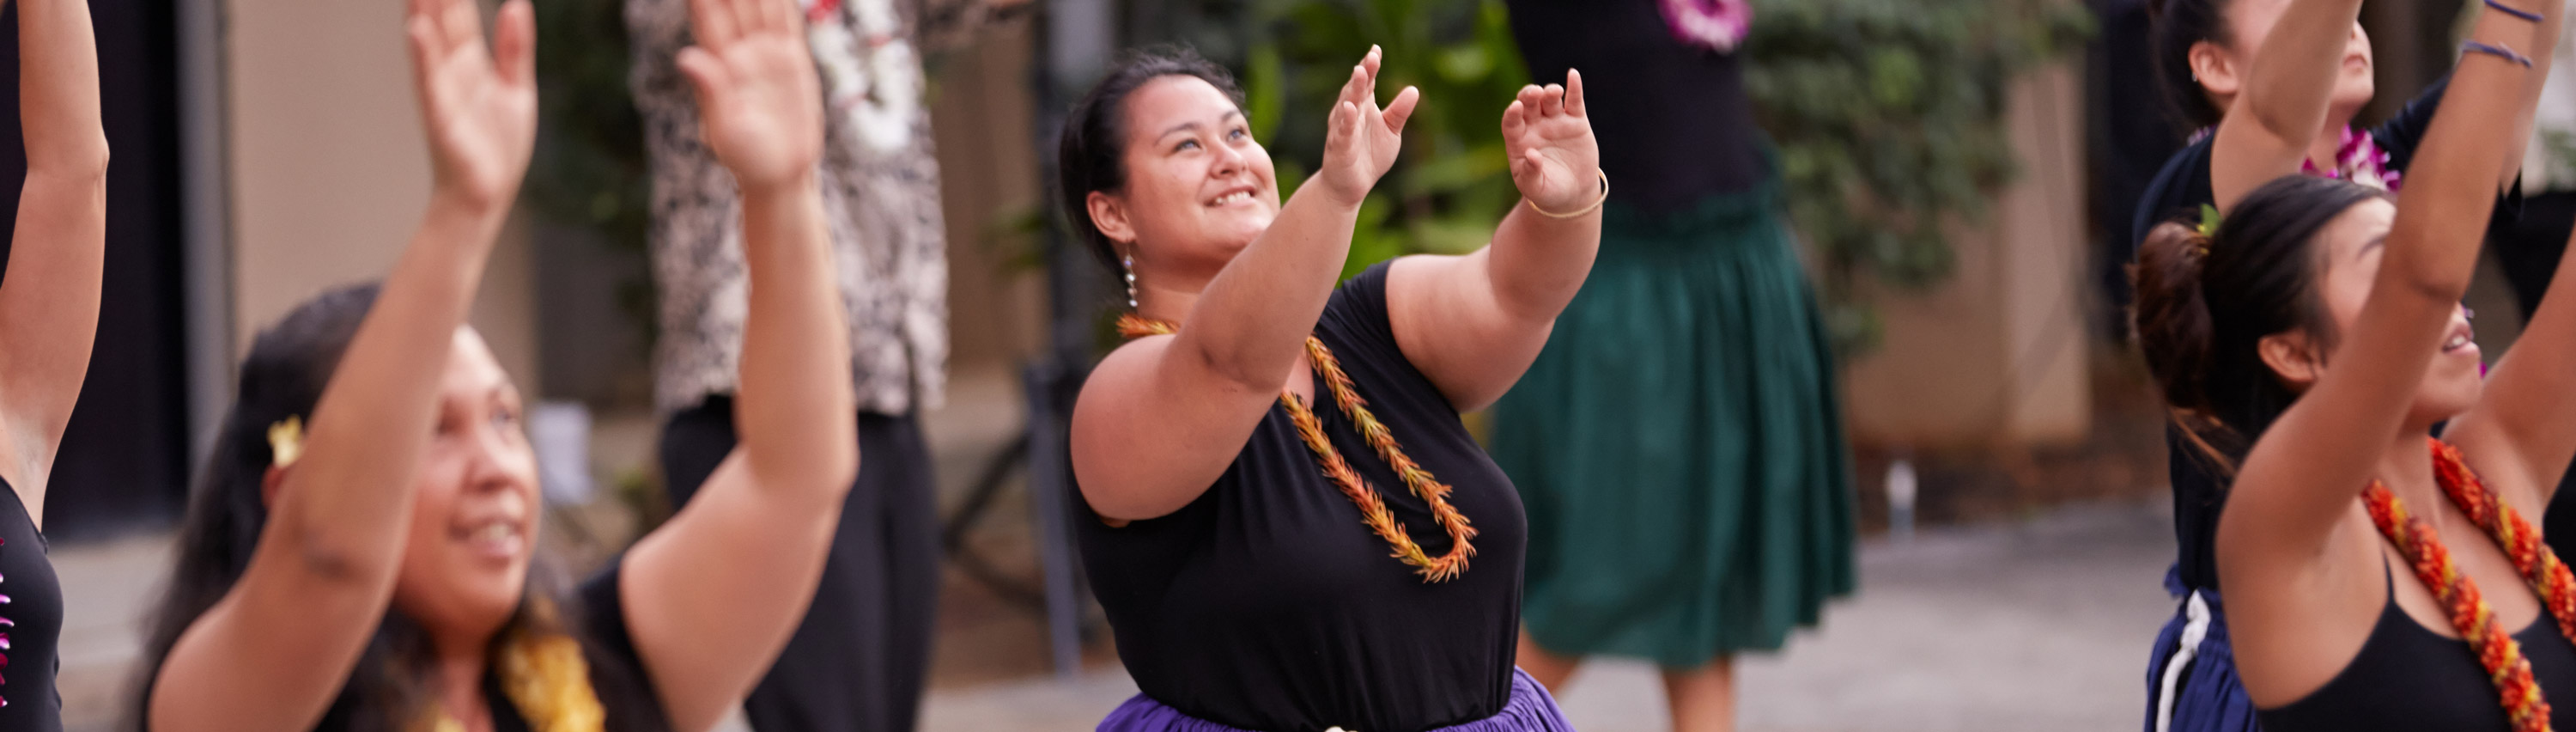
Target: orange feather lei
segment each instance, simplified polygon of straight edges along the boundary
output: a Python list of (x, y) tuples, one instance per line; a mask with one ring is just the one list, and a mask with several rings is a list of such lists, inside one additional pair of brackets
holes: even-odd
[[(2417, 578), (2435, 593), (2453, 626), (2470, 645), (2494, 683), (2517, 732), (2549, 731), (2551, 710), (2518, 643), (2501, 627), (2473, 581), (2458, 569), (2430, 522), (2410, 514), (2387, 487), (2375, 479), (2364, 492), (2366, 504), (2377, 528), (2406, 555)], [(2437, 479), (2447, 496), (2503, 549), (2559, 625), (2563, 635), (2576, 640), (2576, 578), (2540, 540), (2540, 533), (2476, 477), (2455, 447), (2431, 439)]]
[[(1394, 548), (1391, 556), (1412, 565), (1426, 583), (1451, 580), (1463, 573), (1475, 551), (1469, 540), (1477, 533), (1468, 520), (1444, 499), (1452, 489), (1406, 455), (1388, 428), (1374, 417), (1331, 351), (1317, 338), (1310, 335), (1305, 343), (1309, 360), (1341, 410), (1350, 416), (1365, 440), (1389, 465), (1412, 492), (1428, 504), (1435, 519), (1453, 540), (1449, 552), (1433, 558), (1411, 539), (1374, 488), (1368, 485), (1331, 444), (1314, 412), (1292, 391), (1283, 390), (1278, 400), (1286, 408), (1304, 443), (1315, 455), (1320, 469), (1361, 511), (1364, 524)], [(1130, 338), (1177, 333), (1178, 326), (1168, 321), (1150, 320), (1130, 314), (1119, 318), (1120, 334)]]

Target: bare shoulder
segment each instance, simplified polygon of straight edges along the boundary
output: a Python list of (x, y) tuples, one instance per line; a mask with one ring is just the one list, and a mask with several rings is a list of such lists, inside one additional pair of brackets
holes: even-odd
[(2355, 659), (2376, 624), (2388, 593), (2377, 530), (2358, 499), (2351, 509), (2338, 521), (2324, 549), (2311, 556), (2252, 563), (2221, 558), (2227, 589), (2227, 617), (2244, 686), (2259, 707), (2275, 707), (2297, 701), (2323, 687)]

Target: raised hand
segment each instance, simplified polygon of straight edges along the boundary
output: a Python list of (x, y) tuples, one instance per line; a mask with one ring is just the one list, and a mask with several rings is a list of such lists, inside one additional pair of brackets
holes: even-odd
[(695, 46), (683, 49), (676, 60), (696, 90), (704, 122), (703, 137), (720, 161), (732, 171), (739, 185), (747, 189), (794, 182), (810, 175), (821, 154), (823, 138), (822, 94), (814, 63), (806, 44), (804, 22), (793, 0), (690, 0)]
[(536, 126), (536, 91), (533, 56), (533, 21), (529, 0), (507, 0), (496, 17), (492, 45), (487, 49), (475, 0), (410, 0), (406, 22), (418, 100), (430, 146), (436, 194), (489, 211), (505, 210), (515, 196), (529, 162)]
[(1504, 113), (1501, 124), (1515, 186), (1531, 203), (1546, 211), (1573, 211), (1589, 205), (1601, 194), (1598, 178), (1599, 152), (1584, 103), (1582, 79), (1578, 71), (1569, 70), (1566, 85), (1525, 86)]
[(1341, 90), (1331, 116), (1323, 162), (1316, 177), (1336, 199), (1348, 205), (1358, 205), (1377, 181), (1392, 167), (1400, 151), (1402, 128), (1418, 103), (1419, 89), (1407, 86), (1381, 111), (1374, 94), (1383, 51), (1374, 45)]

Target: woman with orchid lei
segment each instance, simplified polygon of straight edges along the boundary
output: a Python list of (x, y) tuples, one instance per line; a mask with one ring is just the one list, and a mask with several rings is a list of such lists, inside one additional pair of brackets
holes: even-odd
[(563, 604), (531, 575), (541, 515), (533, 454), (519, 422), (520, 397), (477, 333), (462, 322), (528, 162), (537, 121), (530, 3), (504, 2), (488, 47), (474, 0), (411, 0), (405, 26), (435, 180), (422, 227), (383, 283), (336, 290), (304, 303), (258, 337), (241, 371), (240, 386), (184, 525), (170, 592), (152, 628), (136, 727), (154, 732), (377, 730), (388, 732), (653, 732), (708, 729), (734, 707), (775, 657), (812, 595), (839, 507), (857, 468), (845, 339), (813, 174), (823, 137), (819, 86), (792, 0), (694, 0), (697, 45), (680, 54), (706, 112), (706, 138), (741, 183), (751, 290), (739, 402), (743, 441), (698, 500), (637, 542)]
[[(2284, 175), (2302, 174), (2338, 179), (2394, 194), (2402, 191), (2451, 81), (2437, 82), (2382, 126), (2366, 131), (2353, 128), (2350, 121), (2375, 96), (2372, 45), (2357, 21), (2362, 0), (2154, 0), (2151, 4), (2153, 60), (2167, 104), (2187, 126), (2201, 129), (2150, 184), (2137, 209), (2131, 241), (2142, 243), (2159, 224), (2178, 221), (2215, 233), (2236, 204), (2255, 188)], [(2148, 676), (2147, 731), (2254, 729), (2254, 710), (2238, 680), (2219, 585), (2215, 537), (2228, 492), (2205, 448), (2237, 452), (2212, 423), (2180, 412), (2168, 436), (2169, 467), (2174, 494), (2178, 558), (2165, 583), (2180, 602), (2155, 645)], [(2498, 216), (2514, 215), (2521, 141), (2488, 171)], [(2539, 15), (2499, 0), (2486, 15), (2528, 24)], [(2549, 50), (2557, 30), (2553, 25), (2538, 48), (2503, 49), (2517, 65)], [(2518, 129), (2496, 131), (2517, 141), (2528, 139), (2528, 116)], [(2531, 74), (2528, 92), (2536, 98), (2543, 74)]]

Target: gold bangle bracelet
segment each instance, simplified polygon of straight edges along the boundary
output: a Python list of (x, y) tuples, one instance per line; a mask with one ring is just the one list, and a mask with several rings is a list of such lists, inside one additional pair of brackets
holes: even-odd
[(1609, 186), (1605, 171), (1596, 171), (1600, 181), (1601, 189), (1599, 197), (1582, 209), (1569, 213), (1559, 213), (1551, 212), (1537, 206), (1534, 201), (1524, 199), (1530, 209), (1544, 216), (1559, 219), (1572, 219), (1581, 217), (1591, 214), (1603, 206), (1609, 194)]

